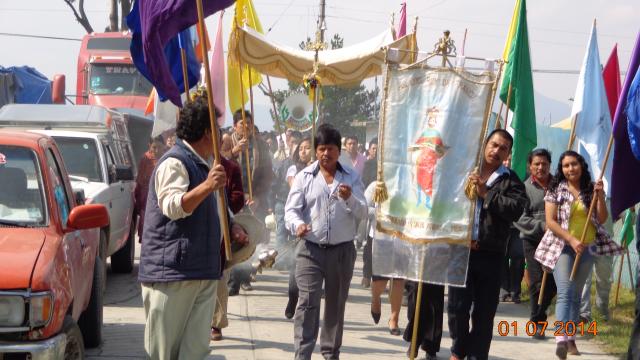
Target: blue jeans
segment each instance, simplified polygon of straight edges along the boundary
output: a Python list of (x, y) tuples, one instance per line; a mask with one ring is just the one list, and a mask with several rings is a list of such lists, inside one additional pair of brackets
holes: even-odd
[[(553, 271), (553, 275), (556, 283), (557, 291), (556, 306), (555, 311), (556, 319), (559, 323), (556, 329), (561, 326), (565, 326), (570, 320), (576, 327), (579, 321), (580, 296), (589, 272), (593, 265), (594, 257), (588, 249), (584, 251), (577, 269), (574, 281), (569, 281), (575, 258), (575, 252), (569, 245), (565, 245)], [(560, 332), (565, 334), (565, 331)]]

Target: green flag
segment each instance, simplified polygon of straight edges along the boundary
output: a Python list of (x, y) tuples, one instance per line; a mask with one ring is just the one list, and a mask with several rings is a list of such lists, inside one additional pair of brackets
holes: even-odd
[(514, 130), (514, 140), (512, 152), (512, 168), (523, 180), (526, 174), (526, 161), (528, 153), (536, 147), (537, 141), (533, 86), (526, 15), (526, 0), (521, 0), (518, 13), (517, 29), (511, 45), (508, 59), (500, 91), (500, 98), (506, 105), (508, 97), (509, 89), (511, 85), (511, 96), (509, 100), (509, 109), (513, 111), (511, 126)]
[(635, 221), (635, 214), (628, 208), (625, 213), (624, 220), (621, 231), (621, 240), (620, 242), (622, 247), (628, 247), (634, 238), (634, 231), (633, 224)]

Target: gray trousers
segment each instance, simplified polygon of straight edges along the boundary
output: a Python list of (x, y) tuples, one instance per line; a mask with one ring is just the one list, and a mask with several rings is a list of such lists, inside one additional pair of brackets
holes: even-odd
[(601, 314), (608, 316), (609, 314), (609, 297), (613, 279), (612, 275), (613, 271), (613, 256), (595, 256), (594, 266), (590, 270), (584, 287), (582, 291), (580, 305), (580, 316), (588, 319), (592, 319), (591, 312), (591, 292), (592, 276), (595, 272), (596, 284), (596, 305)]
[(296, 265), (295, 276), (299, 291), (299, 299), (294, 319), (294, 344), (296, 360), (307, 360), (311, 358), (318, 335), (320, 323), (320, 308), (324, 282), (325, 305), (320, 342), (322, 355), (326, 359), (338, 359), (342, 342), (345, 308), (357, 253), (353, 242), (348, 242), (328, 248), (322, 248), (315, 244), (307, 241), (299, 241), (296, 250)]

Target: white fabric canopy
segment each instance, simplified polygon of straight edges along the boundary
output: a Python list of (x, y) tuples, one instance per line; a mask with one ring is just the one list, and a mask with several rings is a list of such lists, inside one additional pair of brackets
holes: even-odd
[[(348, 47), (332, 50), (324, 50), (319, 52), (319, 66), (317, 74), (320, 78), (322, 85), (337, 85), (357, 83), (366, 78), (382, 74), (382, 70), (385, 60), (384, 48), (394, 48), (402, 50), (411, 50), (416, 34), (409, 34), (397, 40), (393, 40), (392, 30), (389, 30), (367, 41)], [(287, 79), (301, 83), (305, 74), (310, 74), (313, 70), (315, 52), (302, 50), (279, 44), (269, 40), (263, 35), (248, 27), (235, 28), (234, 39), (230, 45), (232, 61), (238, 61), (238, 54), (242, 63), (249, 65), (263, 74)], [(399, 51), (399, 58), (394, 62), (407, 63), (411, 62), (411, 53), (406, 51)]]

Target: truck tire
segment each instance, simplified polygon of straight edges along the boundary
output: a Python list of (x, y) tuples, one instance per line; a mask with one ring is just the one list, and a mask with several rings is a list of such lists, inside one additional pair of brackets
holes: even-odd
[(73, 319), (70, 315), (67, 315), (64, 320), (63, 325), (63, 333), (65, 333), (67, 337), (67, 343), (65, 347), (64, 355), (64, 359), (75, 360), (80, 360), (84, 359), (84, 346), (83, 337), (79, 327), (77, 323)]
[(130, 229), (129, 236), (124, 246), (112, 255), (111, 256), (111, 268), (114, 273), (118, 273), (122, 274), (127, 273), (131, 273), (133, 269), (135, 252), (135, 242), (136, 226), (136, 222), (134, 219), (131, 224)]
[(90, 348), (99, 346), (101, 342), (103, 321), (103, 292), (100, 286), (102, 283), (105, 276), (104, 269), (101, 265), (102, 261), (98, 255), (95, 260), (93, 278), (90, 301), (87, 307), (81, 315), (78, 321), (78, 324), (81, 330), (85, 346)]

